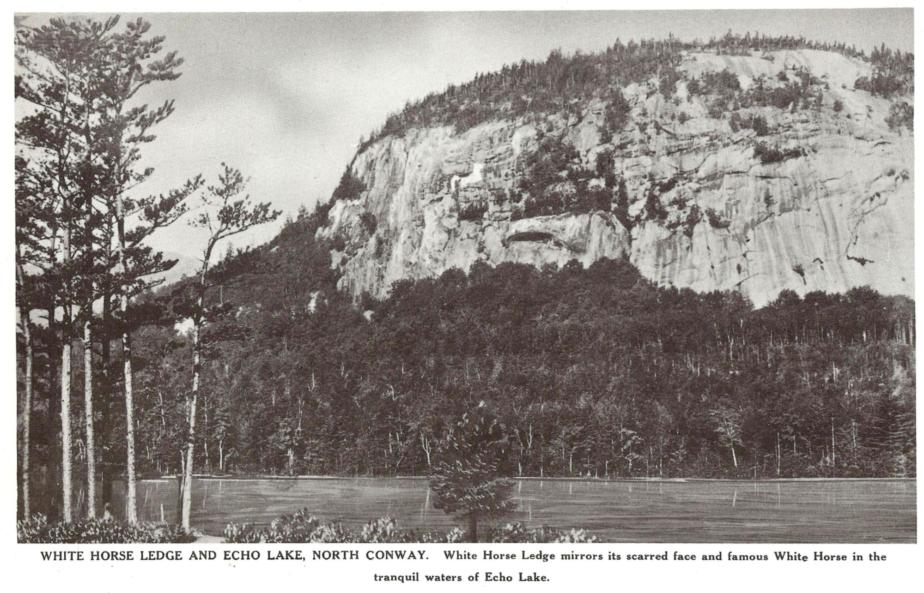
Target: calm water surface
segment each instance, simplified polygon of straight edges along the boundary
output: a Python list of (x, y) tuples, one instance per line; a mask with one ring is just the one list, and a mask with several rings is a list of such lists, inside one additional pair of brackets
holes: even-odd
[[(519, 520), (530, 526), (585, 529), (608, 542), (771, 542), (816, 543), (916, 542), (916, 484), (914, 480), (836, 480), (814, 481), (700, 481), (674, 482), (538, 480), (519, 480), (512, 491), (519, 510), (505, 521)], [(267, 524), (274, 518), (305, 507), (324, 521), (338, 521), (355, 527), (379, 516), (392, 516), (403, 528), (446, 529), (455, 524), (441, 511), (434, 509), (425, 478), (330, 478), (252, 479), (198, 478), (194, 480), (193, 524), (209, 534), (220, 535), (228, 522)], [(140, 481), (137, 488), (141, 519), (148, 520), (171, 519), (175, 516), (177, 483), (172, 479)]]

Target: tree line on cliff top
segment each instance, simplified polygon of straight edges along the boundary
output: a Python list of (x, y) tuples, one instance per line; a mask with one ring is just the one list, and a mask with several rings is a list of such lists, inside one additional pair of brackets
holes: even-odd
[(472, 81), (460, 85), (452, 84), (442, 91), (429, 94), (421, 100), (410, 102), (400, 111), (389, 116), (382, 127), (360, 142), (360, 152), (374, 141), (390, 135), (400, 135), (410, 128), (449, 125), (461, 132), (489, 120), (567, 112), (576, 105), (586, 105), (590, 100), (599, 99), (610, 105), (623, 105), (621, 89), (632, 83), (646, 83), (652, 79), (658, 80), (658, 90), (667, 98), (672, 97), (677, 81), (690, 79), (680, 68), (684, 52), (705, 51), (728, 55), (749, 55), (753, 52), (765, 52), (802, 49), (829, 51), (870, 62), (872, 75), (857, 79), (854, 87), (888, 98), (914, 93), (914, 54), (882, 46), (874, 48), (869, 54), (843, 43), (819, 42), (795, 36), (770, 36), (757, 33), (734, 34), (730, 31), (724, 36), (703, 41), (682, 41), (672, 36), (667, 39), (618, 40), (601, 52), (589, 54), (578, 52), (567, 56), (559, 50), (552, 51), (545, 61), (526, 61), (506, 65), (496, 72), (478, 74)]

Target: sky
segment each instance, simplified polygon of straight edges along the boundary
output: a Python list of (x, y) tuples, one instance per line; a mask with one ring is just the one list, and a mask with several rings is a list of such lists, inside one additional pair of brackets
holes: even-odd
[[(616, 41), (673, 35), (685, 40), (723, 35), (727, 31), (798, 35), (821, 41), (842, 41), (866, 50), (882, 43), (904, 51), (913, 51), (913, 22), (911, 9), (878, 9), (874, 10), (818, 10), (590, 12), (290, 13), (163, 13), (139, 15), (151, 22), (153, 34), (166, 36), (165, 46), (185, 60), (179, 80), (150, 87), (140, 99), (153, 105), (173, 98), (177, 111), (156, 130), (158, 139), (144, 150), (144, 164), (155, 167), (155, 175), (138, 191), (162, 193), (200, 172), (214, 181), (222, 161), (239, 168), (250, 178), (249, 190), (254, 200), (267, 201), (292, 217), (303, 204), (309, 208), (329, 197), (362, 136), (381, 126), (388, 114), (400, 110), (405, 103), (522, 59), (544, 59), (551, 50), (594, 52)], [(152, 245), (169, 253), (196, 258), (206, 239), (182, 220), (151, 238)], [(282, 220), (231, 239), (236, 247), (267, 241), (277, 233)], [(39, 24), (46, 17), (28, 16), (26, 24)]]

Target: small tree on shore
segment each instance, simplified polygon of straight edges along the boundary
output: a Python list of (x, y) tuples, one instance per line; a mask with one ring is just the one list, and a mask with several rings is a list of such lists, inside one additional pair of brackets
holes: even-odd
[(203, 252), (191, 315), (193, 323), (192, 336), (193, 368), (192, 387), (186, 398), (186, 408), (188, 419), (188, 434), (186, 446), (181, 501), (181, 526), (189, 532), (192, 504), (192, 486), (197, 407), (201, 380), (201, 363), (203, 347), (202, 330), (208, 315), (205, 298), (209, 283), (209, 272), (213, 254), (218, 242), (257, 226), (271, 222), (280, 216), (281, 211), (272, 209), (270, 202), (253, 203), (246, 192), (247, 180), (239, 170), (222, 163), (217, 185), (208, 186), (202, 197), (199, 212), (189, 224), (207, 231), (208, 237)]
[(477, 408), (464, 414), (458, 422), (451, 427), (440, 448), (440, 461), (434, 465), (429, 487), (435, 495), (434, 507), (468, 522), (468, 541), (478, 542), (477, 528), (479, 519), (499, 516), (514, 511), (515, 504), (511, 497), (513, 482), (499, 477), (499, 465), (507, 439), (503, 426), (482, 402)]
[(709, 412), (710, 419), (713, 423), (715, 432), (722, 447), (729, 448), (735, 470), (738, 468), (738, 460), (735, 447), (742, 445), (741, 432), (741, 417), (739, 411), (730, 405), (723, 404)]

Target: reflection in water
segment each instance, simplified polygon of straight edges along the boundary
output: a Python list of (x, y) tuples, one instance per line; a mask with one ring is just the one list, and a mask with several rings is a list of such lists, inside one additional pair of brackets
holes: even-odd
[[(915, 542), (916, 483), (912, 480), (868, 480), (794, 481), (766, 482), (703, 481), (643, 483), (628, 481), (598, 482), (594, 481), (518, 480), (515, 492), (518, 510), (502, 521), (522, 521), (528, 525), (586, 529), (605, 541), (668, 542)], [(432, 496), (425, 479), (195, 479), (193, 524), (210, 534), (221, 534), (227, 522), (266, 524), (277, 517), (305, 507), (321, 519), (357, 526), (388, 513), (404, 528), (445, 529), (453, 525), (453, 519), (432, 508)], [(170, 479), (138, 482), (141, 520), (175, 519), (178, 482)], [(122, 509), (121, 488), (117, 486), (113, 508)], [(729, 499), (735, 512), (727, 512)]]
[(430, 490), (428, 486), (426, 489), (426, 494), (423, 506), (422, 506), (420, 515), (422, 520), (427, 517), (430, 506)]

